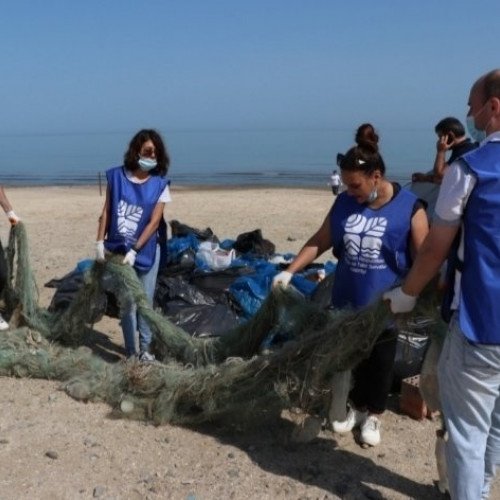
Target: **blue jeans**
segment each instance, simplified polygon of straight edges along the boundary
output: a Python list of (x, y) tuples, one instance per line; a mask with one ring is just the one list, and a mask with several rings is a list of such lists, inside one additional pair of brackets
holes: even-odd
[[(139, 329), (139, 346), (140, 352), (148, 351), (152, 338), (152, 332), (150, 327), (142, 316), (137, 313), (137, 308), (135, 303), (130, 303), (123, 312), (121, 319), (121, 323), (124, 339), (126, 354), (127, 357), (137, 354), (136, 345), (136, 330)], [(153, 305), (153, 300), (158, 272), (160, 259), (160, 253), (159, 246), (157, 246), (155, 260), (152, 267), (147, 271), (140, 271), (135, 269), (138, 277), (144, 288), (149, 303)]]
[(481, 345), (469, 343), (460, 328), (456, 313), (451, 320), (450, 330), (443, 346), (438, 367), (439, 386), (444, 419), (448, 435), (448, 441), (446, 447), (446, 457), (451, 498), (456, 499), (473, 500), (488, 498), (490, 485), (495, 473), (496, 465), (500, 463), (500, 345)]

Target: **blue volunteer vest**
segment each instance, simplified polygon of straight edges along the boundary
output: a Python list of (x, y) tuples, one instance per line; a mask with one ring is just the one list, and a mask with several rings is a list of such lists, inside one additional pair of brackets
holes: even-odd
[[(125, 254), (137, 241), (152, 217), (153, 211), (161, 194), (169, 183), (166, 178), (158, 176), (151, 176), (145, 183), (137, 184), (130, 181), (125, 174), (124, 167), (116, 167), (105, 171), (110, 192), (109, 225), (105, 245), (106, 249), (114, 253)], [(156, 254), (157, 234), (153, 234), (140, 250), (137, 255), (134, 267), (139, 270), (146, 271), (152, 267)]]
[(332, 238), (333, 251), (338, 260), (332, 294), (332, 305), (336, 308), (350, 307), (355, 308), (362, 307), (378, 299), (381, 294), (395, 285), (406, 275), (411, 264), (409, 252), (409, 241), (411, 230), (411, 219), (417, 197), (411, 192), (401, 189), (392, 200), (378, 209), (374, 210), (363, 204), (359, 203), (345, 192), (339, 195), (330, 212), (330, 226)]
[(468, 199), (463, 219), (464, 241), (464, 256), (461, 283), (461, 291), (458, 314), (461, 330), (470, 341), (485, 344), (500, 344), (500, 225), (498, 221), (500, 212), (500, 142), (488, 142), (484, 146), (469, 153), (462, 157), (477, 178), (475, 186)]

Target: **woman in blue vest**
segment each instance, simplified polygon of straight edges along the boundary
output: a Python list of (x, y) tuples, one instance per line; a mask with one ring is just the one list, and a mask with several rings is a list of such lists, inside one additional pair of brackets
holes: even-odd
[[(161, 232), (166, 235), (163, 214), (165, 203), (170, 201), (169, 182), (166, 177), (170, 161), (168, 153), (161, 137), (155, 130), (143, 129), (133, 137), (125, 154), (123, 166), (115, 167), (106, 171), (107, 183), (106, 199), (99, 222), (96, 246), (96, 261), (104, 262), (106, 252), (124, 255), (123, 263), (134, 268), (152, 305), (160, 259), (159, 240)], [(152, 338), (151, 329), (143, 317), (137, 313), (135, 304), (130, 304), (122, 313), (121, 321), (127, 358), (137, 356), (136, 343), (136, 330), (139, 329), (139, 359), (146, 362), (155, 360), (149, 349)]]
[[(308, 241), (288, 268), (273, 279), (273, 286), (287, 286), (295, 273), (314, 261), (321, 254), (331, 248), (338, 261), (332, 295), (332, 308), (361, 308), (379, 299), (383, 293), (402, 280), (410, 268), (412, 256), (420, 246), (428, 233), (428, 221), (423, 204), (412, 193), (385, 179), (385, 164), (378, 150), (378, 137), (372, 125), (364, 124), (358, 128), (356, 136), (357, 145), (349, 150), (340, 161), (341, 177), (346, 190), (338, 196), (320, 228)], [(379, 338), (368, 359), (361, 362), (353, 371), (354, 385), (349, 395), (350, 405), (346, 421), (333, 421), (333, 431), (340, 433), (350, 432), (354, 427), (361, 426), (360, 440), (364, 444), (374, 446), (380, 443), (380, 415), (384, 412), (392, 380), (392, 372), (397, 342), (397, 333), (388, 328)]]

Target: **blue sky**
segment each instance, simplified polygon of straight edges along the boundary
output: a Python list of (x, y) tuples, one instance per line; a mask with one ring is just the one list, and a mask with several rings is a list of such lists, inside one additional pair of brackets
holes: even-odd
[(362, 121), (371, 121), (384, 128), (430, 128), (446, 114), (465, 118), (467, 96), (471, 83), (481, 74), (500, 65), (498, 45), (499, 0), (437, 2), (429, 0), (411, 1), (259, 0), (180, 0), (176, 1), (88, 0), (80, 3), (67, 0), (20, 0), (4, 4), (0, 21), (0, 94), (2, 114), (0, 134), (127, 131), (150, 125), (164, 130), (276, 128), (353, 128)]

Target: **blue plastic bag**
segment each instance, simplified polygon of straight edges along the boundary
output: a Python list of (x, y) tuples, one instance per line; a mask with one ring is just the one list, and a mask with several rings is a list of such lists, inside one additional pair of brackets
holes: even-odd
[(181, 237), (173, 237), (167, 241), (167, 264), (174, 264), (178, 263), (181, 255), (185, 252), (190, 249), (196, 252), (199, 246), (199, 242), (195, 235), (191, 233), (189, 235)]

